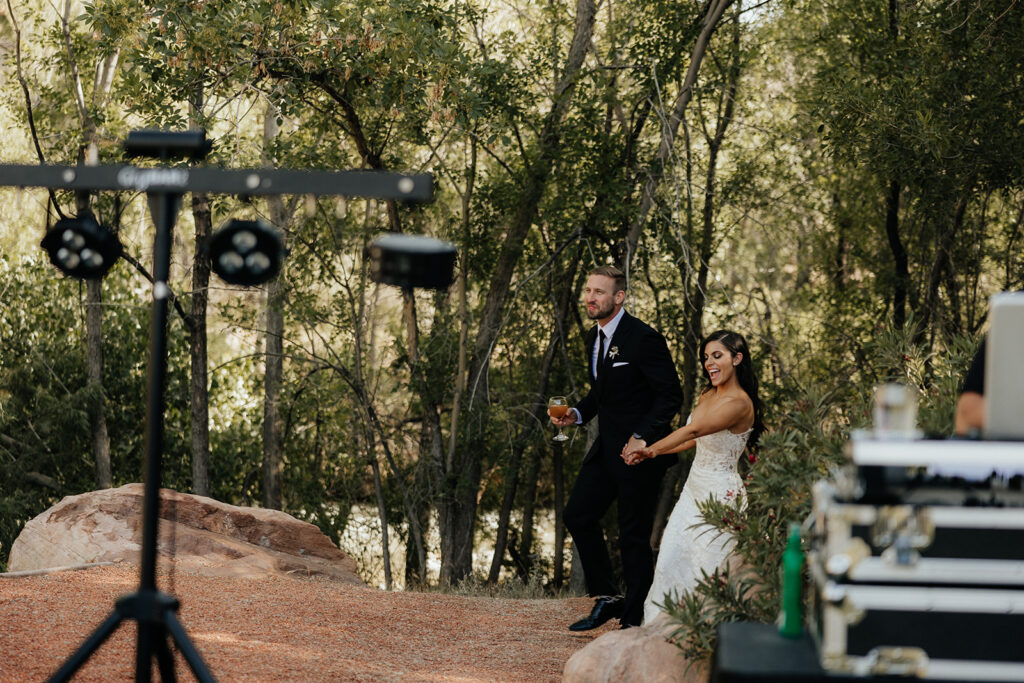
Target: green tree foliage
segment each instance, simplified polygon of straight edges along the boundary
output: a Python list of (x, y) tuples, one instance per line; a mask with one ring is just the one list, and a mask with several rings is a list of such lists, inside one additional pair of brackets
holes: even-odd
[[(938, 332), (977, 332), (986, 300), (977, 293), (1020, 286), (1007, 272), (1000, 281), (983, 263), (1001, 260), (1008, 246), (1001, 236), (1019, 211), (1024, 143), (1020, 114), (1024, 32), (1017, 9), (997, 1), (976, 3), (830, 3), (827, 12), (806, 12), (800, 38), (806, 47), (801, 62), (812, 74), (807, 92), (809, 124), (818, 123), (822, 142), (837, 174), (861, 176), (857, 183), (836, 183), (835, 209), (854, 223), (874, 224), (875, 230), (846, 238), (854, 249), (877, 264), (879, 293), (890, 293), (900, 286), (900, 266), (890, 268), (893, 257), (905, 259), (905, 303), (923, 328), (935, 321)], [(877, 237), (885, 222), (882, 205), (887, 195), (898, 201), (888, 237), (891, 250)], [(868, 195), (863, 189), (872, 183), (876, 186)]]

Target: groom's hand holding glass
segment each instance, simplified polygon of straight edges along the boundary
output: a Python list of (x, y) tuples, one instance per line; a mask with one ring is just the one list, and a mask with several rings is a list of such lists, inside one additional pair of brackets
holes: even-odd
[(578, 418), (575, 408), (569, 407), (565, 413), (558, 417), (551, 415), (551, 421), (555, 426), (563, 427), (577, 424)]
[(579, 416), (575, 408), (569, 407), (566, 398), (562, 396), (550, 397), (548, 404), (548, 413), (552, 423), (559, 428), (558, 434), (553, 439), (557, 441), (564, 441), (570, 438), (562, 432), (562, 427), (577, 424)]

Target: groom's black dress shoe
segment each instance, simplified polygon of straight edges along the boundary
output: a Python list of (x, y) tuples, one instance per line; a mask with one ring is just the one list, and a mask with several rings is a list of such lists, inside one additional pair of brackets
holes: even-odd
[(624, 602), (624, 598), (620, 596), (612, 597), (599, 597), (596, 601), (591, 613), (586, 617), (576, 622), (569, 626), (569, 630), (574, 631), (586, 631), (599, 627), (611, 619), (619, 617), (623, 614)]

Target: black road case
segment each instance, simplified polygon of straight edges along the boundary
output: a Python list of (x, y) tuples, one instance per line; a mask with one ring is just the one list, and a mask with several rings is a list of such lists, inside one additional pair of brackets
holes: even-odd
[[(813, 586), (810, 628), (824, 669), (856, 676), (895, 675), (932, 679), (1024, 682), (1024, 494), (1020, 492), (1018, 467), (1024, 467), (1024, 444), (1002, 444), (988, 452), (982, 443), (940, 442), (945, 461), (937, 467), (928, 463), (929, 442), (852, 443), (854, 464), (832, 482), (821, 481), (814, 488), (813, 536), (808, 564)], [(1000, 457), (990, 460), (977, 456), (997, 450)], [(949, 443), (967, 447), (955, 451)]]

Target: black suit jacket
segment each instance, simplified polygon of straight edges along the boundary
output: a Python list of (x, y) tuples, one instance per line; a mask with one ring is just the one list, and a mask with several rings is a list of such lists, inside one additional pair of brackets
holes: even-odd
[(599, 378), (593, 376), (593, 356), (598, 326), (593, 327), (586, 336), (587, 365), (592, 384), (590, 391), (576, 406), (584, 423), (599, 416), (599, 435), (583, 462), (600, 455), (617, 471), (628, 472), (667, 468), (674, 460), (667, 457), (659, 457), (630, 467), (621, 460), (621, 450), (633, 433), (638, 433), (650, 444), (671, 432), (671, 421), (682, 406), (682, 391), (676, 370), (664, 337), (648, 325), (625, 312), (608, 344), (604, 366)]

